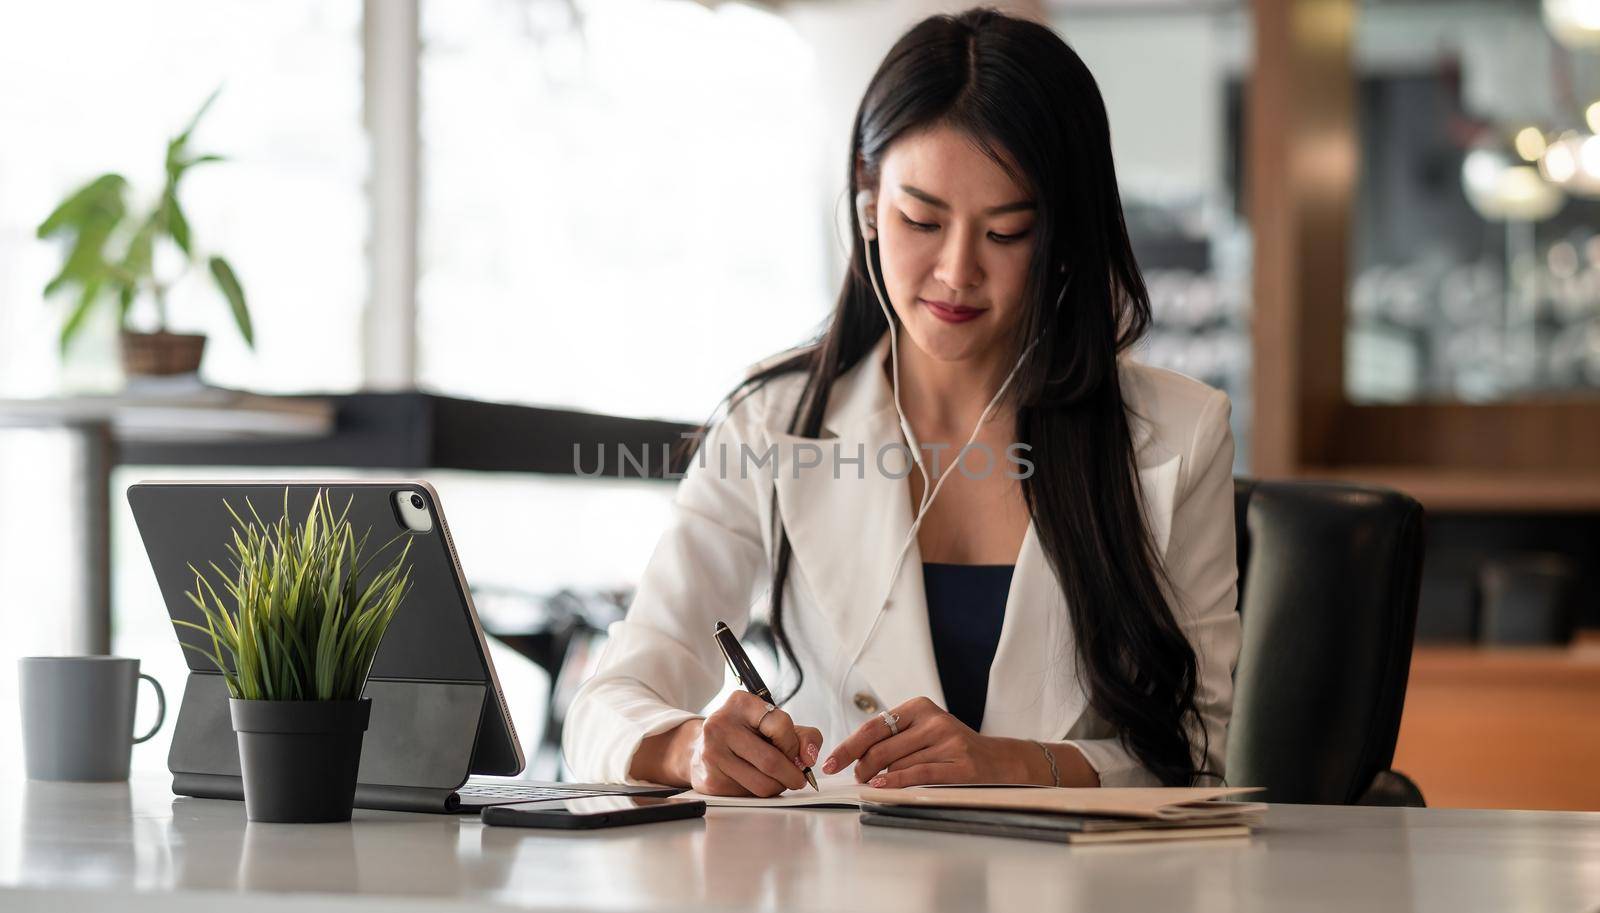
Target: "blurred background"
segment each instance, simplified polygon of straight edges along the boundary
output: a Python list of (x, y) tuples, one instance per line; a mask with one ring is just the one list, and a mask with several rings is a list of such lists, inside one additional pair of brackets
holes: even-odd
[[(866, 80), (891, 42), (920, 17), (967, 5), (917, 0), (792, 0), (780, 3), (661, 0), (67, 0), (0, 3), (0, 416), (0, 658), (104, 649), (139, 658), (177, 697), (185, 668), (122, 493), (133, 480), (172, 478), (423, 476), (439, 489), (495, 647), (536, 777), (559, 773), (553, 725), (665, 526), (672, 485), (658, 478), (578, 478), (537, 444), (571, 428), (604, 440), (705, 419), (750, 363), (805, 339), (828, 313), (843, 270), (847, 130)], [(1407, 490), (1429, 508), (1429, 539), (1411, 690), (1397, 761), (1437, 805), (1600, 809), (1600, 785), (1578, 767), (1600, 744), (1600, 384), (1600, 0), (1039, 0), (1005, 6), (1048, 22), (1089, 63), (1108, 105), (1122, 198), (1158, 319), (1139, 356), (1219, 386), (1233, 396), (1239, 475), (1352, 480)], [(70, 260), (71, 235), (40, 228), (73, 193), (108, 172), (126, 181), (122, 194), (79, 200), (77, 234), (102, 230), (150, 280), (119, 310), (109, 289), (45, 288)], [(120, 335), (162, 328), (207, 337), (198, 377), (145, 377)], [(203, 400), (217, 390), (241, 391), (198, 418), (120, 407)], [(380, 427), (386, 433), (334, 445), (300, 445), (295, 434)], [(135, 770), (164, 770), (168, 728), (134, 753)], [(0, 673), (0, 731), (16, 731), (15, 676)], [(157, 241), (136, 247), (142, 213), (159, 213)], [(19, 742), (2, 739), (0, 770), (20, 768)], [(130, 215), (114, 228), (93, 220), (122, 204)], [(238, 282), (236, 301), (211, 258)]]

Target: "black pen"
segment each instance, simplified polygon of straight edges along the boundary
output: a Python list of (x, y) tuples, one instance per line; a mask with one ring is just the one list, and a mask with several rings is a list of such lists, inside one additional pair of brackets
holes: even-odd
[[(729, 666), (741, 686), (770, 705), (774, 704), (771, 694), (732, 631), (724, 622), (718, 621), (714, 634), (715, 639)], [(803, 775), (812, 788), (820, 792), (816, 779), (809, 766), (804, 766)]]

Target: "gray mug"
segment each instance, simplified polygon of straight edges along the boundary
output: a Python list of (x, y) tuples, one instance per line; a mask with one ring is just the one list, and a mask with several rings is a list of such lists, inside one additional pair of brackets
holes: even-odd
[[(128, 779), (132, 745), (149, 739), (160, 729), (165, 717), (165, 697), (159, 682), (147, 674), (139, 673), (139, 659), (107, 656), (76, 656), (68, 657), (27, 657), (19, 660), (20, 693), (27, 774), (31, 780), (115, 781)], [(148, 680), (154, 688), (158, 702), (157, 720), (145, 735), (132, 737), (138, 679)]]

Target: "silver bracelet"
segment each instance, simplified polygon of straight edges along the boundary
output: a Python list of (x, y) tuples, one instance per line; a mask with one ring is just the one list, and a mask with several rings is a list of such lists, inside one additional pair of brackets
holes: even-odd
[(1054, 787), (1060, 787), (1061, 784), (1058, 769), (1052, 753), (1046, 745), (1042, 742), (1035, 740), (1035, 744), (1039, 746), (1045, 757), (1049, 765)]

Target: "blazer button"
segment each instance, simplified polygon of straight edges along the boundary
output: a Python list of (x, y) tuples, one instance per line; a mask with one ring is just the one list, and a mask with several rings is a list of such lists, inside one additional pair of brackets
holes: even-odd
[(872, 696), (865, 692), (860, 692), (855, 695), (853, 700), (856, 707), (861, 711), (865, 713), (875, 713), (880, 709), (878, 704)]

